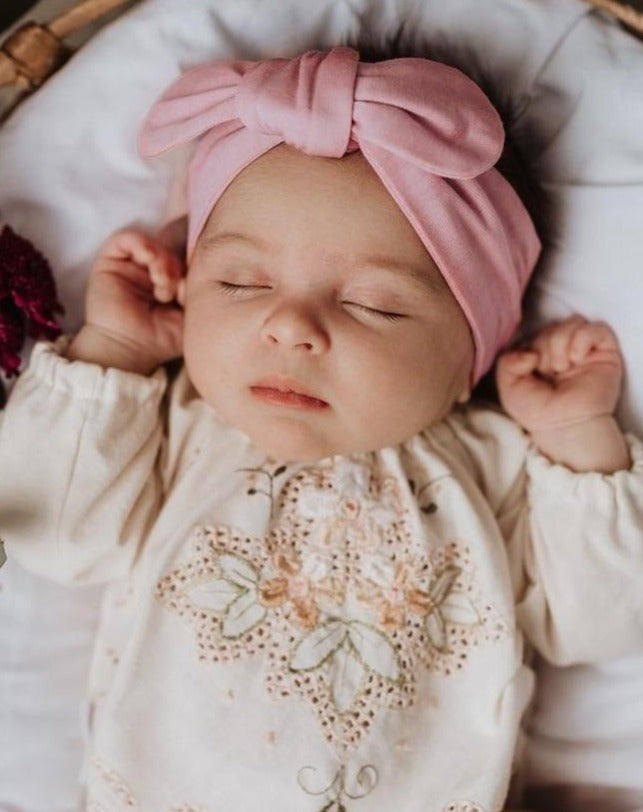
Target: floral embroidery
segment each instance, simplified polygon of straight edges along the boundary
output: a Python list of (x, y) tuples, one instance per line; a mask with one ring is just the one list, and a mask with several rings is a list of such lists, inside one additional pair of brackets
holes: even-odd
[(445, 807), (443, 808), (442, 812), (485, 812), (484, 808), (480, 805), (476, 803), (467, 801), (461, 801), (459, 802), (454, 802), (450, 803)]
[(318, 812), (346, 812), (346, 808), (342, 802), (344, 799), (358, 800), (370, 794), (378, 782), (378, 774), (376, 768), (372, 765), (365, 765), (360, 768), (350, 784), (346, 780), (345, 768), (343, 764), (328, 785), (321, 789), (312, 787), (319, 783), (315, 775), (317, 769), (310, 766), (301, 768), (297, 777), (299, 785), (308, 795), (315, 796), (325, 795), (329, 802)]
[(274, 501), (274, 519), (264, 539), (224, 526), (198, 528), (182, 551), (178, 565), (157, 583), (156, 598), (195, 627), (199, 660), (218, 663), (258, 656), (264, 659), (267, 690), (274, 698), (297, 696), (307, 701), (319, 720), (326, 739), (341, 752), (358, 745), (382, 709), (410, 707), (415, 701), (416, 677), (420, 667), (447, 676), (464, 667), (472, 647), (503, 637), (507, 632), (505, 624), (479, 594), (468, 548), (458, 541), (437, 543), (420, 528), (412, 490), (400, 487), (396, 480), (339, 458), (316, 468), (302, 469), (288, 479)]

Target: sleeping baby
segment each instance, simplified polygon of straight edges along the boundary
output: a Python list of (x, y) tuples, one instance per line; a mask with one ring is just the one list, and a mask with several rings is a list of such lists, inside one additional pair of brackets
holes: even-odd
[[(617, 343), (609, 327), (576, 316), (547, 328), (518, 350), (506, 351), (520, 319), (520, 301), (541, 249), (532, 221), (514, 189), (495, 167), (505, 142), (500, 117), (477, 85), (453, 68), (425, 59), (405, 58), (366, 63), (350, 48), (257, 62), (220, 60), (183, 74), (154, 105), (143, 126), (139, 146), (146, 157), (195, 141), (189, 168), (187, 266), (159, 240), (133, 230), (118, 232), (103, 245), (89, 281), (85, 323), (75, 336), (37, 345), (29, 368), (15, 386), (0, 425), (0, 471), (12, 471), (0, 494), (0, 517), (8, 555), (38, 573), (69, 584), (111, 583), (96, 647), (90, 684), (91, 734), (84, 769), (88, 810), (151, 812), (384, 812), (497, 812), (506, 806), (521, 721), (534, 685), (526, 650), (533, 647), (555, 664), (601, 660), (643, 648), (642, 446), (613, 419), (623, 371)], [(468, 403), (472, 390), (501, 352), (495, 373), (503, 411)]]

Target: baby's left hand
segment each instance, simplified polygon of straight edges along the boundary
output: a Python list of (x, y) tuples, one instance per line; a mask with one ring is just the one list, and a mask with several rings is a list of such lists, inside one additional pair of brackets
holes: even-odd
[(539, 333), (528, 348), (503, 354), (498, 361), (497, 378), (500, 400), (506, 412), (531, 433), (575, 424), (599, 416), (613, 414), (619, 397), (623, 373), (623, 365), (616, 337), (610, 328), (602, 322), (590, 322), (579, 316), (574, 316), (549, 326)]
[(528, 348), (503, 354), (498, 362), (496, 375), (500, 400), (505, 411), (529, 433), (537, 446), (554, 460), (562, 462), (577, 470), (616, 470), (629, 466), (629, 454), (623, 437), (612, 415), (618, 401), (623, 377), (623, 365), (616, 337), (610, 328), (602, 322), (591, 322), (579, 316), (572, 317), (541, 330)]

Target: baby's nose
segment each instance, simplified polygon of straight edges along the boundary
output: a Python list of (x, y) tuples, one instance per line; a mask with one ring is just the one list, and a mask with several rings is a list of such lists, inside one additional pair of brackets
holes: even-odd
[(279, 345), (286, 349), (295, 349), (317, 354), (327, 351), (330, 345), (330, 339), (327, 331), (320, 319), (313, 309), (306, 305), (294, 303), (280, 305), (265, 321), (262, 328), (262, 340), (273, 345)]

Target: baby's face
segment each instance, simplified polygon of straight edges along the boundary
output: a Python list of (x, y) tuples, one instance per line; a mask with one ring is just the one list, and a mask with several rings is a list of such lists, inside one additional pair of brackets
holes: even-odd
[(372, 169), (358, 152), (339, 160), (311, 157), (281, 145), (250, 165), (232, 183), (216, 205), (194, 251), (185, 288), (184, 356), (188, 371), (197, 390), (225, 421), (246, 433), (266, 453), (279, 460), (302, 461), (381, 448), (397, 444), (448, 413), (455, 401), (467, 399), (474, 347), (467, 322), (425, 248)]

